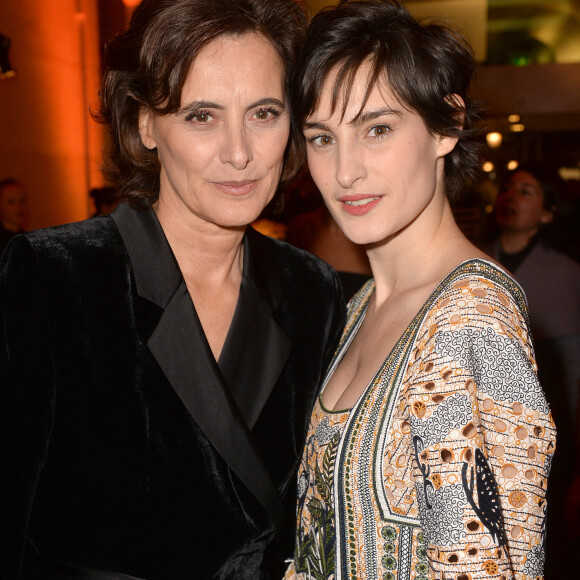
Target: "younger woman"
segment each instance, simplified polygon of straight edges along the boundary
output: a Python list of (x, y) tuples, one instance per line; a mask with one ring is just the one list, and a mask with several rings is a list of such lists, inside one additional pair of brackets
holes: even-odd
[(297, 119), (302, 122), (311, 173), (334, 219), (351, 240), (366, 247), (374, 276), (351, 301), (347, 325), (313, 414), (299, 478), (297, 553), (286, 577), (380, 579), (439, 578), (462, 580), (485, 578), (535, 578), (543, 576), (546, 479), (555, 446), (555, 430), (546, 401), (538, 383), (524, 295), (515, 281), (467, 240), (454, 222), (449, 203), (476, 169), (477, 153), (472, 127), (475, 111), (466, 94), (474, 66), (472, 52), (458, 36), (442, 25), (417, 23), (395, 0), (347, 2), (318, 14), (311, 23), (296, 97)]

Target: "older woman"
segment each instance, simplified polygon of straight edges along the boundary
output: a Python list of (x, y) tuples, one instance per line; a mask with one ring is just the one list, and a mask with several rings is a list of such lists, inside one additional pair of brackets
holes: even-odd
[(113, 142), (112, 170), (125, 201), (111, 215), (15, 237), (7, 249), (1, 271), (0, 343), (1, 425), (0, 575), (4, 578), (219, 578), (254, 579), (282, 576), (283, 561), (292, 549), (295, 474), (317, 388), (342, 326), (344, 309), (337, 276), (320, 261), (285, 244), (264, 237), (247, 227), (273, 198), (280, 182), (290, 179), (298, 165), (287, 95), (303, 30), (304, 15), (292, 0), (144, 0), (133, 14), (129, 29), (107, 48), (101, 115), (110, 125)]
[(465, 238), (454, 221), (448, 199), (459, 194), (478, 163), (473, 127), (476, 111), (466, 95), (474, 64), (470, 48), (448, 27), (416, 21), (396, 0), (342, 2), (338, 7), (319, 13), (311, 22), (295, 99), (299, 120), (303, 125), (310, 171), (331, 213), (350, 240), (365, 245), (374, 277), (351, 301), (346, 328), (314, 409), (299, 477), (297, 550), (288, 578), (406, 580), (431, 578), (461, 580), (542, 577), (546, 481), (555, 445), (554, 424), (537, 378), (524, 295), (516, 282)]

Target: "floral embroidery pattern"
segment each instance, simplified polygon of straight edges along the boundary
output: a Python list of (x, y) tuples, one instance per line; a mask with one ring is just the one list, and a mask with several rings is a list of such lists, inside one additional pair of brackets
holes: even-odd
[[(502, 270), (485, 260), (471, 260), (459, 266), (441, 282), (395, 346), (353, 409), (343, 413), (329, 413), (318, 403), (312, 418), (307, 446), (299, 474), (297, 553), (286, 578), (337, 580), (341, 579), (414, 580), (443, 577), (455, 580), (526, 579), (543, 577), (546, 482), (555, 447), (555, 428), (537, 378), (533, 349), (528, 329), (525, 299), (518, 285)], [(333, 372), (356, 333), (375, 285), (370, 281), (351, 303), (347, 325), (328, 376)]]

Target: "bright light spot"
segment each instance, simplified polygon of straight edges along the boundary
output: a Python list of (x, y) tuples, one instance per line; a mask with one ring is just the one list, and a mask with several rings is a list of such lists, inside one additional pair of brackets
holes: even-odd
[(564, 180), (580, 180), (580, 167), (576, 168), (576, 167), (567, 168), (569, 167), (561, 167), (558, 171), (560, 177)]
[(510, 160), (507, 164), (507, 169), (511, 171), (515, 170), (518, 166), (519, 165), (518, 161), (514, 160)]
[(502, 137), (501, 133), (497, 132), (489, 132), (491, 133), (487, 133), (486, 138), (487, 143), (490, 148), (494, 149), (500, 147), (502, 142)]
[(525, 129), (525, 125), (521, 123), (515, 123), (517, 124), (512, 124), (510, 127), (510, 131), (515, 132), (523, 132)]
[(486, 161), (485, 163), (484, 161), (482, 168), (485, 172), (489, 173), (494, 170), (494, 165), (492, 162), (488, 161)]
[(520, 119), (520, 116), (516, 114), (512, 114), (508, 116), (508, 121), (511, 123), (519, 123)]

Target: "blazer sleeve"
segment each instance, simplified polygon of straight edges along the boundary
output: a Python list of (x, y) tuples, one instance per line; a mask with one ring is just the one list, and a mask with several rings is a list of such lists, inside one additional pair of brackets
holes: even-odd
[(55, 393), (49, 324), (40, 267), (29, 242), (24, 236), (16, 236), (6, 248), (0, 267), (0, 521), (0, 577), (16, 579), (21, 577), (21, 568), (27, 541), (27, 531), (39, 475), (47, 453), (51, 430)]

